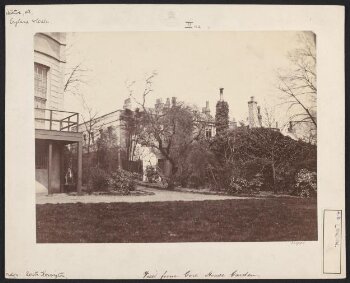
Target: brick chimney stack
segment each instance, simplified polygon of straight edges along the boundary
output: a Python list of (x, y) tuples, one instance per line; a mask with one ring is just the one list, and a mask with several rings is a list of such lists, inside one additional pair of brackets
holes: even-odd
[(220, 101), (223, 101), (223, 92), (224, 88), (220, 88)]
[(164, 105), (164, 104), (161, 98), (157, 98), (159, 99), (156, 99), (155, 107), (156, 111), (161, 111), (163, 109)]
[(237, 122), (235, 118), (232, 118), (231, 127), (231, 128), (235, 130), (236, 128), (237, 130)]
[(249, 115), (248, 119), (249, 123), (249, 128), (253, 128), (260, 127), (259, 114), (260, 116), (259, 111), (261, 110), (258, 110), (257, 102), (255, 100), (254, 96), (251, 96), (251, 98), (249, 102), (248, 100), (248, 105)]
[(210, 114), (209, 101), (206, 101), (206, 107), (203, 107), (202, 109), (202, 113), (207, 114), (205, 115), (209, 115)]
[(166, 101), (165, 106), (166, 108), (170, 108), (170, 98), (167, 98)]
[(176, 106), (176, 97), (172, 97), (172, 106)]

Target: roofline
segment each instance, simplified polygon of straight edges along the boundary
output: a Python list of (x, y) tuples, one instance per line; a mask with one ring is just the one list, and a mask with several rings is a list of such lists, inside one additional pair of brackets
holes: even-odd
[(39, 32), (35, 34), (37, 34), (42, 35), (49, 38), (54, 41), (60, 45), (66, 46), (68, 44), (64, 43), (63, 43), (59, 41), (55, 38), (47, 33), (41, 32)]

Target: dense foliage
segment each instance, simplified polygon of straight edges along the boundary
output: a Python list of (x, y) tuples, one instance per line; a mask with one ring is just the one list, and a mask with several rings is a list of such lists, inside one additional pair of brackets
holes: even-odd
[(112, 190), (120, 192), (125, 195), (130, 193), (130, 191), (134, 191), (136, 186), (135, 179), (139, 178), (138, 177), (135, 173), (133, 173), (120, 169), (119, 169), (110, 174), (109, 183)]
[(159, 172), (157, 170), (155, 166), (148, 165), (146, 168), (146, 170), (145, 174), (149, 183), (156, 183), (160, 178)]
[(130, 192), (135, 190), (136, 185), (135, 181), (141, 177), (138, 174), (129, 172), (121, 169), (118, 169), (112, 172), (108, 172), (101, 168), (97, 167), (93, 167), (90, 171), (91, 176), (90, 177), (90, 181), (88, 185), (88, 192), (116, 192), (125, 195), (130, 194)]
[(238, 186), (247, 187), (244, 182), (234, 182), (234, 186), (226, 180), (241, 180), (240, 177), (247, 181), (247, 184), (258, 179), (262, 184), (258, 186), (250, 183), (249, 187), (258, 187), (265, 190), (273, 190), (275, 193), (281, 190), (288, 192), (294, 190), (295, 182), (295, 177), (298, 171), (302, 169), (307, 169), (312, 172), (316, 172), (317, 161), (316, 146), (301, 141), (297, 141), (285, 136), (278, 131), (265, 128), (260, 128), (250, 129), (242, 127), (235, 130), (229, 131), (222, 135), (216, 137), (211, 147), (217, 158), (221, 166), (215, 168), (215, 174), (220, 186), (226, 188), (235, 188), (238, 192)]
[(229, 107), (227, 102), (221, 100), (217, 102), (216, 107), (215, 123), (216, 129), (216, 133), (219, 135), (225, 132), (229, 127)]
[(315, 172), (312, 172), (306, 169), (301, 169), (297, 174), (295, 180), (296, 182), (295, 187), (294, 194), (299, 196), (308, 198), (311, 197), (316, 197), (317, 191), (317, 176)]
[(95, 168), (91, 168), (90, 173), (91, 174), (90, 177), (91, 182), (89, 185), (89, 191), (108, 191), (109, 189), (109, 174), (104, 170), (98, 167), (93, 167)]

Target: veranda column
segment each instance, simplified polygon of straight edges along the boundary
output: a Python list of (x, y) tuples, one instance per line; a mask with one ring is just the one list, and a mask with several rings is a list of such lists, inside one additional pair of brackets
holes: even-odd
[(52, 143), (50, 140), (48, 150), (48, 194), (52, 194), (52, 188), (51, 184), (52, 176)]
[(81, 193), (82, 189), (82, 142), (78, 142), (78, 147), (77, 154), (78, 170), (77, 175), (78, 173), (77, 180), (77, 192), (80, 193)]

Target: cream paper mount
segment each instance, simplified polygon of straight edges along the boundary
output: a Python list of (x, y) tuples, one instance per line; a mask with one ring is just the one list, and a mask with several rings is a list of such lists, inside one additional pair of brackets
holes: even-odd
[(339, 6), (211, 5), (23, 5), (6, 7), (6, 182), (5, 278), (37, 279), (260, 279), (345, 278), (345, 206), (344, 23), (344, 8)]

